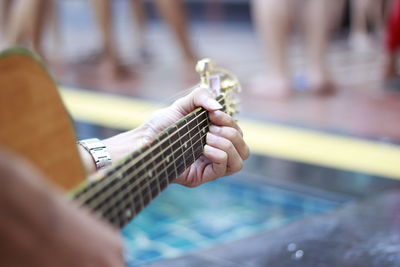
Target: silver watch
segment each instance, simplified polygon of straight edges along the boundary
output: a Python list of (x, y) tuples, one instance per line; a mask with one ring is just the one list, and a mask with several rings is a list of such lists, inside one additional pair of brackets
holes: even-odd
[(104, 168), (110, 165), (111, 165), (111, 159), (110, 155), (107, 150), (106, 147), (99, 139), (95, 138), (90, 138), (92, 139), (86, 139), (78, 141), (78, 143), (90, 153), (96, 165), (97, 170)]

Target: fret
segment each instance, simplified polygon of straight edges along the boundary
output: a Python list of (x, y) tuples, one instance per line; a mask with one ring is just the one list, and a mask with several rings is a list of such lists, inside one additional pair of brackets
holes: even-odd
[[(148, 162), (148, 164), (146, 168), (146, 174), (148, 178), (151, 182), (149, 183), (149, 187), (151, 194), (152, 199), (161, 192), (160, 186), (158, 183), (158, 179), (153, 178), (157, 178), (158, 174), (156, 171), (156, 167), (159, 162), (162, 158), (162, 148), (158, 145), (160, 141), (158, 139), (153, 150), (151, 154), (150, 153), (151, 158)], [(159, 190), (155, 193), (153, 193), (154, 189)]]
[[(111, 170), (107, 171), (104, 179), (91, 183), (81, 191), (75, 195), (75, 198), (83, 204), (88, 206), (115, 225), (119, 227), (123, 226), (146, 206), (156, 197), (176, 178), (182, 173), (196, 160), (202, 155), (209, 126), (208, 113), (201, 109), (197, 109), (163, 132), (150, 144), (133, 153)], [(224, 99), (217, 100), (221, 103)]]
[(186, 124), (186, 129), (188, 136), (190, 144), (190, 150), (192, 158), (192, 163), (196, 161), (195, 151), (193, 146), (194, 146), (196, 140), (194, 138), (197, 132), (196, 130), (195, 132), (196, 127), (195, 122), (196, 124), (196, 120), (195, 118), (196, 114), (194, 113), (192, 113), (186, 120), (185, 126)]
[(189, 157), (192, 154), (188, 153), (188, 149), (190, 145), (190, 141), (188, 131), (186, 127), (186, 121), (184, 120), (180, 122), (184, 125), (179, 125), (179, 127), (180, 127), (178, 131), (179, 137), (179, 141), (181, 145), (182, 149), (182, 153), (184, 154), (183, 159), (184, 166), (184, 170), (190, 165)]
[(181, 172), (186, 169), (186, 164), (183, 160), (183, 166), (181, 165), (177, 165), (179, 166), (177, 169), (176, 164), (177, 160), (183, 153), (184, 152), (181, 139), (180, 130), (177, 130), (175, 135), (171, 136), (170, 141), (171, 139), (171, 145), (173, 160), (174, 167), (175, 169), (176, 177), (173, 178), (175, 178), (180, 175)]
[[(191, 123), (190, 121), (189, 127), (192, 129), (196, 129), (195, 134), (195, 135), (193, 138), (195, 142), (200, 138), (200, 142), (197, 142), (195, 146), (200, 146), (203, 148), (205, 144), (203, 141), (204, 138), (201, 138), (202, 134), (203, 136), (202, 129), (203, 129), (202, 125), (204, 124), (203, 119), (204, 121), (204, 115), (202, 116), (198, 115)], [(196, 159), (198, 156), (198, 152), (193, 154), (195, 155)]]

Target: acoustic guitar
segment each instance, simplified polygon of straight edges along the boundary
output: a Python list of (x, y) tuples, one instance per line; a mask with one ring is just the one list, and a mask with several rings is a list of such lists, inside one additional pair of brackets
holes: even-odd
[[(45, 174), (45, 177), (68, 192), (69, 197), (87, 207), (117, 227), (122, 227), (134, 217), (202, 154), (209, 123), (207, 111), (202, 108), (198, 108), (162, 132), (150, 144), (132, 153), (125, 158), (97, 174), (96, 179), (87, 179), (78, 153), (73, 125), (61, 99), (55, 83), (37, 57), (24, 48), (14, 48), (0, 54), (0, 146), (15, 152), (29, 161)], [(216, 68), (208, 58), (198, 62), (196, 69), (200, 75), (200, 85), (209, 88), (223, 108), (224, 111), (232, 115), (236, 112), (234, 108), (234, 92), (241, 90), (237, 79), (226, 70)]]

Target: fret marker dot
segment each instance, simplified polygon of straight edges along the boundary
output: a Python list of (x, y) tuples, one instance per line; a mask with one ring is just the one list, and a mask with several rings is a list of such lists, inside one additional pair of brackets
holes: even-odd
[(170, 161), (170, 157), (168, 156), (167, 156), (166, 161), (169, 162)]
[(206, 129), (204, 128), (202, 130), (204, 134), (206, 131)]
[(149, 177), (152, 177), (152, 171), (149, 171), (148, 174)]
[(132, 214), (131, 210), (126, 210), (125, 215), (125, 216), (129, 218), (129, 216), (130, 218)]
[(185, 148), (187, 148), (187, 142), (185, 142), (184, 145)]

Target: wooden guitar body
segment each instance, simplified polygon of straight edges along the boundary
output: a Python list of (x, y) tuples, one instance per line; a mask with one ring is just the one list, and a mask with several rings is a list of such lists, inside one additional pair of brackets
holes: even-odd
[(66, 190), (72, 189), (85, 180), (85, 173), (78, 154), (73, 126), (70, 118), (63, 104), (54, 81), (40, 62), (33, 54), (22, 48), (13, 48), (0, 54), (0, 149), (5, 149), (23, 157), (41, 171), (46, 178)]

